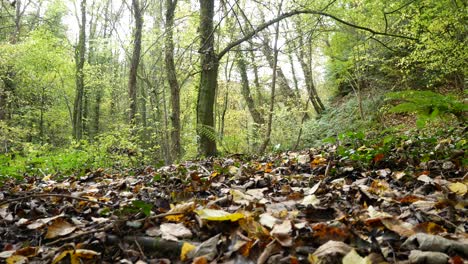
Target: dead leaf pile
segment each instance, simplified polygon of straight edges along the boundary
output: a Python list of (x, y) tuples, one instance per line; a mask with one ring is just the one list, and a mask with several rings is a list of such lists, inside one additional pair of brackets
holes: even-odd
[(467, 193), (468, 179), (464, 166), (444, 166), (445, 160), (434, 170), (422, 165), (410, 166), (401, 170), (401, 161), (379, 156), (379, 163), (386, 167), (364, 168), (335, 154), (332, 146), (300, 152), (290, 152), (260, 159), (245, 160), (241, 157), (192, 161), (156, 169), (149, 167), (113, 173), (100, 169), (89, 173), (83, 177), (70, 177), (60, 180), (50, 175), (43, 177), (26, 177), (24, 181), (9, 180), (0, 188), (0, 262), (13, 263), (274, 263), (463, 263), (468, 262), (467, 209)]

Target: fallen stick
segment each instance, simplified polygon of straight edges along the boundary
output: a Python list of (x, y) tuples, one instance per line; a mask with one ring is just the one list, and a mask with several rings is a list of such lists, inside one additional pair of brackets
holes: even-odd
[(97, 201), (95, 201), (85, 198), (77, 196), (68, 195), (62, 194), (54, 194), (52, 193), (48, 194), (43, 193), (39, 194), (32, 194), (21, 197), (10, 199), (0, 202), (0, 206), (13, 202), (18, 201), (24, 200), (32, 198), (51, 197), (56, 197), (73, 199), (97, 204), (105, 206), (109, 206), (114, 207), (114, 205), (111, 205)]
[(122, 242), (125, 242), (136, 245), (136, 246), (141, 248), (146, 254), (159, 257), (164, 257), (173, 259), (177, 259), (181, 257), (182, 248), (185, 242), (177, 241), (172, 241), (154, 237), (140, 236), (125, 236), (122, 238), (115, 235), (107, 235), (106, 240), (106, 244), (117, 245)]

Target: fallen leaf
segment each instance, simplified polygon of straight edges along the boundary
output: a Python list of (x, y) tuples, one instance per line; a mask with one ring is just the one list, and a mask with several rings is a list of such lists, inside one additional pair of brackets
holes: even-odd
[(305, 196), (301, 203), (302, 205), (306, 206), (310, 205), (314, 206), (318, 206), (320, 204), (320, 200), (314, 195), (313, 194), (311, 195)]
[(48, 226), (46, 235), (45, 236), (46, 239), (50, 239), (61, 236), (64, 236), (73, 232), (76, 228), (76, 227), (71, 224), (64, 219), (63, 218), (60, 218), (53, 220), (52, 224)]
[(253, 202), (253, 197), (242, 192), (234, 189), (230, 191), (230, 193), (232, 196), (233, 202), (240, 205), (249, 205), (252, 200)]
[[(165, 220), (177, 222), (181, 220), (184, 216), (184, 215), (189, 213), (193, 211), (195, 207), (195, 203), (193, 201), (189, 202), (177, 205), (167, 212), (175, 215), (171, 215), (165, 216)], [(180, 215), (175, 214), (177, 213), (180, 213)]]
[(313, 232), (313, 237), (319, 241), (317, 242), (338, 241), (342, 241), (346, 240), (349, 236), (349, 231), (344, 228), (329, 226), (327, 224), (323, 223), (318, 223), (312, 227)]
[(380, 219), (383, 225), (390, 230), (391, 230), (403, 237), (408, 237), (414, 234), (415, 232), (411, 229), (413, 229), (413, 225), (410, 224), (397, 219), (392, 217), (388, 217)]
[(7, 258), (13, 255), (16, 251), (14, 250), (8, 250), (0, 252), (0, 258)]
[(181, 249), (180, 259), (183, 261), (187, 260), (187, 254), (196, 248), (197, 247), (187, 242), (184, 242)]
[(463, 196), (467, 193), (468, 189), (467, 185), (464, 185), (466, 184), (459, 182), (455, 182), (457, 183), (453, 183), (449, 184), (448, 188), (453, 192), (461, 196)]
[(292, 229), (292, 225), (290, 220), (286, 220), (282, 222), (284, 223), (279, 224), (275, 224), (271, 232), (270, 231), (271, 236), (275, 238), (281, 245), (285, 247), (289, 247), (292, 246), (292, 239), (291, 235)]
[(27, 226), (28, 229), (37, 229), (41, 228), (51, 221), (62, 217), (65, 215), (61, 214), (56, 216), (51, 217), (38, 219), (36, 220), (32, 223)]
[(353, 249), (347, 254), (346, 254), (342, 261), (342, 264), (371, 264), (371, 262), (368, 257), (363, 258)]
[(36, 256), (39, 249), (38, 247), (33, 247), (29, 246), (29, 247), (22, 248), (16, 251), (15, 254), (15, 255), (19, 255), (27, 257), (32, 257)]
[[(71, 264), (79, 264), (84, 262), (86, 263), (90, 263), (89, 260), (91, 260), (95, 259), (96, 257), (100, 256), (100, 253), (91, 250), (82, 249), (78, 249), (74, 250), (67, 250), (62, 252), (53, 258), (52, 264), (56, 264), (60, 262), (60, 261), (68, 256), (70, 257), (70, 260)], [(89, 261), (82, 261), (84, 260), (88, 260)]]
[(443, 233), (447, 232), (447, 230), (441, 226), (435, 223), (431, 222), (424, 222), (419, 224), (414, 228), (415, 232), (418, 232), (430, 234), (436, 234)]
[(402, 247), (412, 250), (430, 251), (434, 251), (447, 253), (448, 249), (452, 252), (457, 253), (464, 256), (468, 256), (468, 244), (452, 240), (447, 239), (440, 236), (433, 235), (422, 233), (417, 233), (406, 240), (402, 245)]
[(12, 255), (6, 259), (6, 264), (24, 264), (28, 263), (28, 258), (24, 256), (18, 255)]
[(264, 213), (260, 215), (259, 221), (262, 225), (267, 227), (271, 229), (276, 224), (279, 222), (279, 219), (276, 218), (271, 215), (272, 214), (266, 213)]
[(192, 237), (192, 232), (186, 227), (181, 223), (176, 223), (178, 224), (172, 223), (164, 223), (160, 225), (160, 229), (162, 236), (163, 239), (177, 241), (179, 237), (180, 238), (188, 238)]
[(244, 218), (244, 214), (240, 213), (229, 213), (225, 211), (221, 210), (209, 209), (200, 209), (202, 210), (198, 210), (194, 211), (200, 216), (200, 218), (211, 221), (229, 221), (234, 222), (239, 220), (240, 219)]
[(410, 263), (431, 264), (444, 264), (448, 263), (449, 257), (449, 256), (443, 253), (439, 252), (425, 252), (418, 250), (411, 250), (410, 254), (408, 259)]
[(343, 242), (337, 241), (333, 241), (331, 240), (317, 248), (312, 255), (313, 256), (309, 256), (309, 261), (313, 260), (314, 262), (312, 263), (319, 263), (323, 259), (327, 259), (328, 263), (341, 263), (342, 258), (349, 253), (352, 249), (353, 248)]
[(204, 256), (209, 261), (213, 260), (218, 254), (217, 246), (220, 238), (220, 234), (217, 235), (205, 241), (199, 245), (194, 249), (188, 252), (187, 257), (190, 259), (195, 259), (193, 258)]

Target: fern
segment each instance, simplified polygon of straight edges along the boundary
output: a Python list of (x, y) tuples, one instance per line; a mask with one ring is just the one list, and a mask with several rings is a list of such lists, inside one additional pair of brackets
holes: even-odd
[(218, 135), (213, 127), (204, 125), (198, 125), (198, 131), (199, 131), (201, 135), (205, 136), (212, 141), (219, 142), (221, 139), (219, 135)]
[(394, 113), (415, 113), (418, 117), (418, 126), (421, 127), (425, 125), (428, 121), (438, 117), (449, 115), (455, 115), (460, 121), (464, 122), (465, 120), (464, 116), (468, 109), (468, 105), (459, 100), (454, 95), (444, 95), (430, 91), (421, 91), (409, 90), (405, 91), (386, 93), (386, 101), (393, 101), (397, 100), (401, 102), (394, 106), (388, 111)]

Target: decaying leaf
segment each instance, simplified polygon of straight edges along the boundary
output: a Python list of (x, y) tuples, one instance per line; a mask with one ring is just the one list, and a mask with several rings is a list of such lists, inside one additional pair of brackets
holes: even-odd
[(340, 263), (343, 257), (347, 255), (353, 248), (348, 245), (339, 241), (333, 241), (331, 240), (321, 246), (315, 250), (311, 257), (309, 255), (309, 261), (316, 261), (314, 263)]
[(418, 250), (412, 250), (409, 255), (409, 259), (408, 259), (410, 263), (419, 264), (444, 264), (448, 263), (449, 257), (449, 256), (443, 253), (439, 252), (426, 252)]
[(160, 229), (162, 236), (163, 239), (176, 241), (180, 238), (188, 238), (192, 237), (192, 232), (181, 223), (176, 223), (178, 224), (172, 223), (165, 223), (161, 224)]
[(412, 250), (430, 251), (441, 252), (447, 253), (450, 250), (463, 256), (468, 256), (468, 243), (463, 243), (456, 241), (447, 239), (440, 236), (433, 235), (422, 233), (418, 233), (408, 238), (402, 245), (402, 247)]
[(346, 254), (342, 261), (343, 264), (370, 264), (372, 263), (369, 259), (368, 257), (363, 258), (353, 249), (347, 254)]
[(219, 241), (220, 237), (220, 234), (217, 235), (205, 241), (199, 245), (194, 249), (188, 252), (187, 257), (190, 259), (194, 259), (194, 258), (203, 256), (209, 261), (213, 260), (217, 255), (218, 254), (217, 245)]
[(292, 246), (292, 239), (291, 235), (292, 229), (292, 225), (290, 220), (286, 220), (282, 222), (284, 223), (279, 224), (275, 224), (271, 232), (270, 231), (271, 236), (275, 238), (281, 245), (285, 247), (289, 247)]
[(260, 215), (260, 217), (259, 221), (262, 225), (267, 227), (271, 229), (276, 224), (281, 221), (270, 214), (268, 213), (264, 213)]
[(316, 206), (320, 204), (320, 201), (315, 195), (311, 194), (313, 195), (309, 195), (305, 196), (301, 203), (302, 205), (307, 206), (309, 205)]

